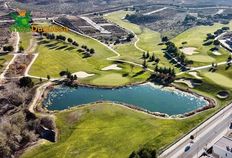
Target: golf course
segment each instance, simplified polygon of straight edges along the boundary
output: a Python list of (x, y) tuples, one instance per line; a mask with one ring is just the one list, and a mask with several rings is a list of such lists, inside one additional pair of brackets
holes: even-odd
[[(123, 18), (128, 14), (134, 13), (130, 11), (118, 11), (104, 15), (104, 18), (111, 22), (116, 24), (130, 32), (135, 36), (131, 42), (110, 46), (103, 43), (91, 37), (70, 31), (69, 32), (53, 33), (57, 36), (61, 35), (72, 40), (77, 42), (79, 46), (75, 46), (70, 42), (42, 37), (28, 35), (21, 39), (21, 45), (26, 48), (31, 44), (27, 43), (33, 38), (37, 41), (36, 52), (38, 56), (30, 68), (29, 75), (35, 77), (40, 77), (45, 80), (47, 76), (57, 79), (61, 79), (60, 72), (67, 71), (72, 74), (79, 73), (86, 73), (89, 77), (80, 77), (77, 82), (81, 84), (95, 86), (95, 88), (108, 87), (115, 87), (141, 83), (148, 81), (155, 67), (170, 67), (177, 72), (176, 79), (182, 82), (175, 82), (170, 85), (190, 93), (196, 93), (210, 99), (216, 104), (214, 108), (198, 113), (186, 118), (179, 118), (176, 116), (164, 118), (148, 114), (143, 111), (116, 103), (110, 102), (101, 95), (98, 99), (103, 101), (99, 103), (91, 101), (85, 103), (85, 106), (77, 105), (71, 108), (67, 105), (64, 109), (54, 111), (51, 115), (54, 119), (56, 124), (57, 138), (57, 142), (53, 143), (47, 141), (43, 141), (28, 149), (21, 157), (26, 158), (34, 157), (36, 158), (57, 157), (76, 157), (80, 158), (93, 157), (110, 157), (114, 158), (123, 157), (128, 157), (132, 151), (136, 151), (145, 146), (151, 147), (161, 153), (164, 149), (214, 114), (229, 103), (232, 97), (231, 95), (224, 99), (218, 98), (217, 93), (223, 90), (232, 95), (232, 89), (231, 69), (225, 69), (226, 64), (218, 66), (214, 72), (209, 71), (210, 65), (213, 63), (225, 62), (230, 54), (226, 49), (220, 47), (215, 56), (210, 49), (214, 47), (213, 45), (205, 46), (203, 45), (208, 33), (212, 33), (224, 26), (228, 26), (232, 29), (232, 22), (228, 25), (216, 24), (212, 26), (198, 26), (187, 30), (170, 40), (177, 46), (178, 50), (186, 54), (187, 58), (193, 60), (192, 68), (200, 68), (192, 72), (190, 68), (187, 72), (183, 72), (167, 59), (163, 51), (165, 45), (160, 45), (161, 41), (161, 34), (139, 25), (133, 24)], [(145, 52), (154, 53), (161, 61), (156, 65), (148, 62), (147, 69), (142, 65), (145, 60), (141, 57)], [(89, 48), (94, 49), (95, 53), (89, 57), (85, 57), (81, 50), (85, 45)], [(198, 84), (191, 83), (196, 79), (201, 80)], [(201, 66), (209, 66), (209, 68), (201, 68)], [(190, 87), (186, 83), (190, 83), (194, 85)], [(142, 100), (142, 94), (137, 98)], [(87, 95), (83, 98), (91, 98)], [(128, 89), (133, 89), (130, 85)], [(94, 93), (92, 97), (97, 97)], [(42, 107), (42, 102), (38, 105)], [(87, 94), (84, 88), (84, 94)], [(128, 95), (126, 97), (132, 97)]]

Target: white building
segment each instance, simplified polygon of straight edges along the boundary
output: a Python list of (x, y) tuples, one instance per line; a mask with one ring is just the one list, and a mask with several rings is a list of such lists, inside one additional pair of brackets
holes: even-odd
[(216, 142), (213, 146), (213, 152), (216, 156), (217, 154), (217, 157), (222, 158), (232, 158), (232, 139), (231, 139), (227, 137), (222, 137), (221, 139)]

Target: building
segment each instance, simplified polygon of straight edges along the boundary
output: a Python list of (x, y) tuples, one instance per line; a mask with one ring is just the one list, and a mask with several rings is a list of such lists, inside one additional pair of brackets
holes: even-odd
[(214, 155), (215, 155), (219, 158), (232, 158), (232, 139), (229, 138), (224, 136), (213, 145), (213, 151)]

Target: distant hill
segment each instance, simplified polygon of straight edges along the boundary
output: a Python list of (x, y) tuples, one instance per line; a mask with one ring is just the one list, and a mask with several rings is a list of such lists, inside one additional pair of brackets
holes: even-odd
[(170, 4), (187, 5), (196, 6), (196, 7), (201, 5), (205, 6), (226, 5), (231, 6), (231, 0), (14, 0), (14, 3), (13, 3), (15, 7), (22, 7), (27, 8), (33, 10), (37, 10), (56, 13), (70, 13), (79, 14), (97, 11), (102, 11), (106, 10), (111, 9), (135, 5), (141, 5), (162, 4)]

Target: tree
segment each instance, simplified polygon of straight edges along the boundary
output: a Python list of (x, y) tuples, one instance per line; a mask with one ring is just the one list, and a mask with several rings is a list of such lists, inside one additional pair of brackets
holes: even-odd
[(70, 38), (68, 38), (68, 42), (71, 43), (74, 41)]
[(147, 60), (150, 56), (149, 52), (147, 52), (146, 57)]
[(176, 55), (178, 50), (174, 43), (170, 42), (168, 42), (167, 44), (166, 42), (167, 48), (167, 52), (175, 55), (175, 53)]
[(193, 134), (192, 136), (191, 134), (190, 139), (193, 140), (194, 138)]
[(162, 42), (168, 42), (169, 40), (167, 36), (163, 36), (165, 37), (162, 37)]
[(219, 46), (220, 45), (220, 41), (218, 40), (214, 40), (213, 44), (216, 46)]
[(232, 56), (230, 54), (227, 61), (227, 62), (231, 62), (232, 60)]
[(142, 65), (145, 70), (147, 67), (147, 63), (145, 58)]
[(153, 53), (151, 57), (151, 61), (155, 61), (155, 54)]
[(59, 40), (65, 41), (66, 39), (66, 37), (62, 35), (58, 35), (57, 34), (56, 39)]
[(75, 41), (71, 44), (78, 47), (80, 45)]
[(94, 54), (95, 52), (96, 51), (92, 48), (89, 50), (90, 54)]
[(67, 75), (67, 71), (61, 71), (59, 74), (61, 77)]
[(34, 84), (31, 78), (29, 77), (22, 77), (21, 79), (20, 77), (19, 83), (20, 87), (33, 87), (34, 85)]
[(3, 47), (3, 51), (12, 52), (14, 50), (13, 46), (9, 45), (11, 46), (5, 46)]
[(85, 45), (82, 45), (81, 48), (85, 49), (89, 48)]
[(21, 45), (19, 48), (19, 52), (23, 52), (24, 50), (24, 49)]
[(142, 57), (144, 59), (146, 59), (146, 53), (144, 51)]

